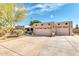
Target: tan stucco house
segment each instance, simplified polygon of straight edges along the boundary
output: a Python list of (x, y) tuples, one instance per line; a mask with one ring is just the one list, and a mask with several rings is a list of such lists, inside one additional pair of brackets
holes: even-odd
[(79, 34), (79, 28), (73, 28), (73, 32), (76, 34)]
[(44, 35), (48, 36), (57, 35), (72, 35), (73, 31), (73, 28), (72, 21), (66, 21), (62, 22), (55, 22), (41, 23), (35, 23), (33, 26), (33, 34), (36, 35), (40, 35), (40, 36)]

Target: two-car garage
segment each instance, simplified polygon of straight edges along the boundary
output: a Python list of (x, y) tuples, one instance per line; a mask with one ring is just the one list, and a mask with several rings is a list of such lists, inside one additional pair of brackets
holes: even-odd
[[(34, 34), (37, 35), (41, 35), (39, 36), (43, 35), (50, 36), (52, 34), (51, 29), (35, 29), (34, 32), (35, 30)], [(56, 28), (56, 32), (54, 33), (57, 35), (61, 35), (59, 36), (64, 35), (69, 35), (69, 28)]]

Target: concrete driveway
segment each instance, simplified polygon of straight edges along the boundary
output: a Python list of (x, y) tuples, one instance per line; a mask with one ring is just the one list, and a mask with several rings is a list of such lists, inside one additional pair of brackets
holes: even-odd
[(13, 38), (5, 39), (5, 41), (0, 42), (0, 56), (79, 56), (79, 36), (77, 35), (73, 35), (75, 36), (62, 36), (48, 37), (37, 37), (25, 36), (18, 38)]

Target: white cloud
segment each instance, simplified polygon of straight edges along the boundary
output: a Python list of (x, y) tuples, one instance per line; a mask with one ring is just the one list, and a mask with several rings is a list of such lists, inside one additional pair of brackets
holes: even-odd
[(46, 7), (42, 5), (44, 4), (36, 4), (36, 5), (31, 7), (31, 9), (40, 8), (44, 8)]
[(24, 7), (24, 4), (22, 3), (15, 3), (16, 7), (20, 8)]
[(50, 15), (50, 18), (54, 18), (54, 15)]
[(16, 2), (15, 7), (15, 11), (18, 11), (20, 9), (26, 10), (27, 9), (23, 6), (25, 5), (21, 3), (17, 4)]
[[(60, 3), (54, 4), (56, 3), (52, 4), (49, 3), (45, 4), (36, 4), (36, 5), (29, 8), (29, 10), (31, 10), (32, 15), (33, 13), (36, 14), (34, 13), (39, 14), (45, 12), (49, 12), (54, 11), (59, 9), (60, 7), (66, 5), (64, 3)], [(34, 9), (36, 9), (35, 12)], [(35, 8), (40, 8), (38, 9)]]

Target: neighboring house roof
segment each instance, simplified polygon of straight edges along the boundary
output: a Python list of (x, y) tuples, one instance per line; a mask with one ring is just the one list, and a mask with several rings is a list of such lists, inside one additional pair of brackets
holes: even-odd
[(28, 28), (32, 26), (30, 26), (26, 25), (23, 27)]

